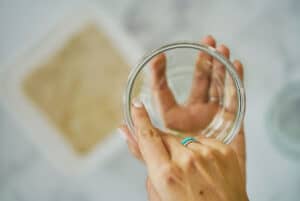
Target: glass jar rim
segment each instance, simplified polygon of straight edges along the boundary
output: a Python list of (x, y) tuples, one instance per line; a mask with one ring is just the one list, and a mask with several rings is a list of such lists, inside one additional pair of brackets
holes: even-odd
[(245, 110), (245, 93), (244, 88), (242, 82), (234, 68), (233, 64), (213, 47), (202, 44), (191, 42), (183, 41), (185, 42), (177, 42), (168, 44), (161, 47), (152, 51), (144, 56), (141, 60), (136, 66), (131, 69), (127, 82), (123, 96), (123, 114), (125, 122), (128, 125), (131, 132), (135, 132), (134, 131), (133, 121), (131, 115), (131, 97), (133, 86), (137, 77), (144, 67), (148, 64), (151, 59), (160, 54), (167, 51), (179, 48), (187, 48), (202, 51), (210, 55), (220, 61), (225, 67), (227, 71), (231, 77), (233, 79), (237, 95), (237, 110), (235, 119), (232, 127), (226, 137), (223, 141), (223, 143), (228, 144), (230, 143), (239, 131), (241, 125), (244, 118)]

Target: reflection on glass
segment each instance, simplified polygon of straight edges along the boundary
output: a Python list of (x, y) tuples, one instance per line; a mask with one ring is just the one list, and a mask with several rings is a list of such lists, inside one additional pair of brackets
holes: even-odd
[(212, 48), (202, 45), (191, 43), (178, 43), (165, 46), (153, 52), (147, 57), (135, 68), (131, 72), (124, 98), (125, 119), (132, 129), (132, 122), (130, 114), (130, 101), (137, 97), (143, 101), (153, 123), (156, 127), (160, 129), (176, 135), (200, 135), (216, 138), (226, 143), (230, 142), (237, 132), (240, 126), (244, 113), (244, 91), (240, 80), (231, 63)]

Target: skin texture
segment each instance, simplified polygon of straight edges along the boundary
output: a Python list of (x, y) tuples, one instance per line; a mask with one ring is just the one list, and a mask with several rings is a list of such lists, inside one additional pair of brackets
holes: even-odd
[[(207, 201), (244, 201), (248, 200), (246, 190), (246, 178), (245, 163), (246, 159), (245, 148), (245, 139), (243, 127), (230, 145), (225, 145), (214, 139), (210, 139), (197, 136), (198, 143), (192, 143), (185, 147), (179, 143), (181, 139), (167, 134), (159, 130), (153, 126), (145, 109), (142, 103), (134, 99), (132, 106), (132, 112), (135, 129), (135, 138), (125, 125), (119, 127), (126, 139), (129, 148), (132, 154), (138, 159), (144, 162), (148, 170), (148, 176), (146, 184), (150, 201)], [(171, 91), (168, 86), (165, 73), (166, 69), (166, 58), (164, 54), (158, 55), (152, 62), (152, 89), (158, 104), (166, 126), (173, 129), (193, 132), (197, 132), (206, 127), (212, 119), (220, 107), (218, 103), (217, 82), (223, 83), (225, 79), (225, 69), (219, 62), (214, 60), (207, 54), (201, 53), (197, 59), (191, 93), (186, 105), (178, 105)], [(221, 54), (228, 58), (230, 57), (230, 50), (224, 45), (220, 45), (216, 47), (216, 40), (211, 36), (207, 36), (202, 41), (202, 43), (216, 48)], [(236, 100), (236, 95), (233, 93), (226, 107), (227, 118), (231, 118), (235, 112)], [(243, 79), (243, 68), (241, 63), (236, 60), (233, 63), (241, 79)], [(232, 82), (229, 86), (234, 87)]]

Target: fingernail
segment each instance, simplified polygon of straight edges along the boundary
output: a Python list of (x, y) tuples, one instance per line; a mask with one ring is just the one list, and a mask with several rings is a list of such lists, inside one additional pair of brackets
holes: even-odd
[(143, 103), (141, 102), (139, 98), (135, 98), (132, 102), (133, 106), (137, 108), (142, 108), (143, 107)]
[(127, 141), (127, 136), (125, 132), (121, 129), (119, 128), (118, 130), (120, 134), (121, 138)]

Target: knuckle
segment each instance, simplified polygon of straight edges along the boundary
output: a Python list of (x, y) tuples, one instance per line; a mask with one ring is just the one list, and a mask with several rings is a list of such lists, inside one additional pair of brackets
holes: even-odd
[(197, 154), (192, 153), (188, 153), (190, 154), (186, 154), (188, 155), (186, 156), (184, 161), (183, 164), (186, 170), (187, 169), (195, 168), (195, 164), (198, 159), (196, 155)]
[(207, 79), (208, 77), (208, 75), (203, 71), (205, 70), (200, 70), (196, 72), (195, 76), (196, 80), (197, 80), (201, 81)]
[(172, 185), (176, 184), (179, 180), (181, 176), (180, 175), (179, 167), (178, 169), (177, 166), (170, 164), (168, 165), (166, 165), (161, 168), (159, 176), (160, 180), (166, 185)]
[(221, 44), (219, 47), (219, 50), (224, 52), (224, 53), (228, 54), (230, 50), (229, 49), (225, 44)]
[(228, 147), (225, 147), (223, 151), (223, 155), (226, 157), (232, 157), (235, 153), (233, 149), (227, 146)]
[(154, 90), (157, 90), (162, 91), (168, 88), (167, 82), (165, 77), (160, 77), (162, 78), (157, 79), (153, 84), (152, 86)]
[(167, 89), (167, 82), (165, 77), (162, 77), (159, 82), (158, 85), (158, 89), (163, 90)]
[(204, 148), (201, 153), (202, 157), (208, 160), (213, 160), (215, 158), (214, 155), (213, 150), (209, 148)]
[(143, 128), (145, 129), (140, 129), (139, 132), (141, 136), (146, 137), (158, 137), (159, 134), (154, 129), (150, 128)]
[(167, 177), (172, 174), (173, 174), (175, 167), (174, 169), (173, 165), (169, 164), (167, 165), (165, 165), (160, 168), (160, 176), (163, 177)]

